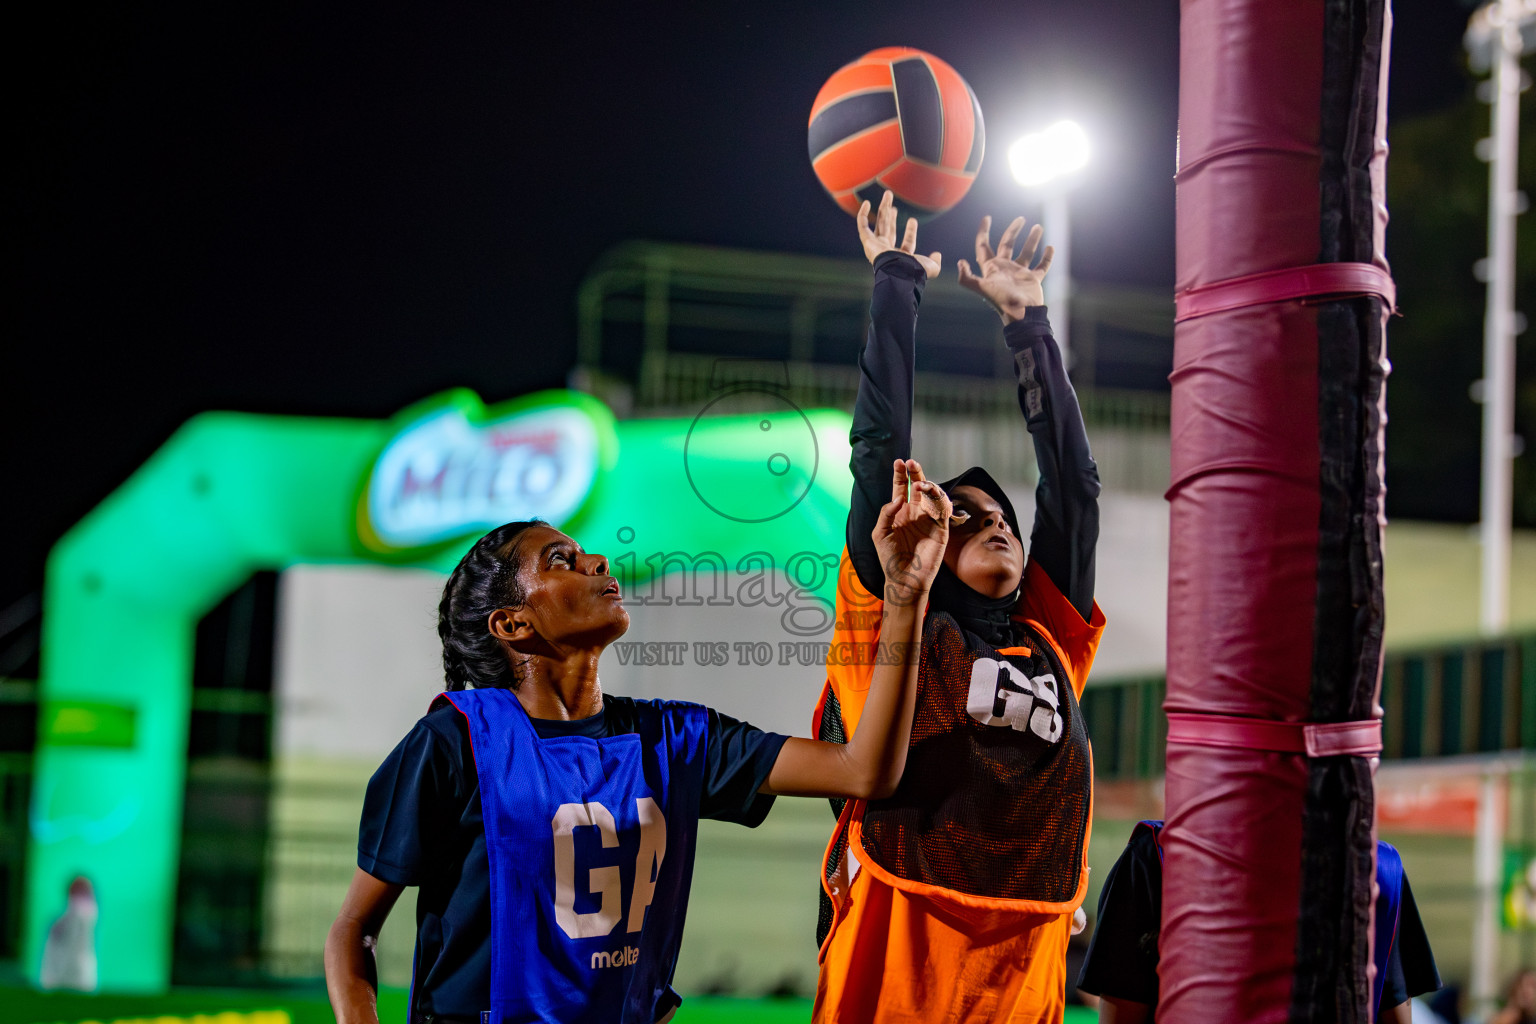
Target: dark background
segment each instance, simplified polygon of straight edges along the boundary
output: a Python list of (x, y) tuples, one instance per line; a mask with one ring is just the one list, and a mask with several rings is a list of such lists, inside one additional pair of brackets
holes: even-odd
[[(579, 3), (298, 4), (170, 1), (147, 5), (55, 3), (11, 22), (3, 44), (13, 185), (5, 202), (12, 280), (0, 360), (1, 612), (39, 590), (47, 548), (195, 413), (211, 408), (380, 418), (446, 386), (468, 386), (490, 401), (562, 383), (574, 360), (574, 288), (603, 249), (639, 237), (855, 257), (851, 225), (820, 191), (805, 157), (805, 118), (820, 83), (841, 64), (878, 45), (912, 45), (940, 54), (971, 82), (987, 118), (989, 154), (974, 190), (954, 212), (925, 227), (922, 245), (946, 253), (946, 273), (968, 249), (980, 213), (1030, 212), (1006, 173), (1005, 146), (1019, 134), (1063, 114), (1078, 117), (1094, 138), (1095, 154), (1074, 209), (1073, 275), (1083, 281), (1172, 288), (1179, 7), (1171, 0), (1056, 0), (881, 4)], [(1477, 410), (1465, 388), (1480, 372), (1482, 289), (1469, 272), (1481, 252), (1486, 169), (1470, 156), (1471, 141), (1486, 131), (1486, 108), (1473, 101), (1459, 42), (1470, 9), (1459, 0), (1399, 0), (1391, 79), (1395, 184), (1391, 254), (1408, 316), (1394, 323), (1393, 440), (1403, 439), (1388, 478), (1393, 515), (1476, 518)], [(1456, 177), (1461, 199), (1448, 202), (1443, 176)]]

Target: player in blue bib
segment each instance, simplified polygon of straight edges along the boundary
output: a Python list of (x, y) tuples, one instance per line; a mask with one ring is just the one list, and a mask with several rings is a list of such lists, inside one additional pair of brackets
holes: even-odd
[(369, 784), (360, 827), (359, 866), (325, 946), (327, 983), (339, 1023), (377, 1022), (374, 944), (385, 919), (405, 885), (419, 886), (410, 1024), (520, 1024), (527, 1022), (654, 1024), (669, 1018), (681, 1001), (670, 986), (681, 942), (700, 816), (758, 825), (776, 794), (867, 798), (891, 793), (902, 773), (911, 728), (923, 611), (948, 538), (950, 503), (916, 462), (895, 462), (892, 496), (873, 532), (888, 579), (873, 680), (858, 734), (847, 745), (774, 735), (692, 703), (636, 700), (602, 694), (597, 667), (604, 649), (627, 630), (630, 619), (606, 560), (540, 521), (508, 524), (482, 537), (465, 555), (445, 586), (438, 620), (448, 688), (380, 767)]
[[(1151, 1024), (1159, 998), (1158, 973), (1163, 851), (1160, 819), (1138, 822), (1125, 849), (1107, 875), (1099, 898), (1097, 926), (1077, 983), (1079, 990), (1102, 997), (1098, 1015), (1102, 1024)], [(1370, 1004), (1373, 1020), (1387, 1024), (1412, 1024), (1411, 997), (1439, 989), (1440, 977), (1397, 849), (1378, 840), (1376, 875), (1378, 885), (1374, 938), (1375, 978)]]

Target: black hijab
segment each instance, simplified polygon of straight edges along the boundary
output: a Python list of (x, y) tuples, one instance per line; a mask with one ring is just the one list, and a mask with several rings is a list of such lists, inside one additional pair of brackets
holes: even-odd
[[(946, 566), (941, 566), (930, 591), (930, 602), (933, 607), (954, 617), (959, 625), (995, 648), (1014, 646), (1017, 640), (1010, 618), (1018, 599), (1018, 587), (1007, 595), (997, 598), (987, 597), (964, 583)], [(955, 488), (962, 486), (976, 487), (997, 501), (1015, 536), (1023, 540), (1016, 513), (1009, 498), (998, 483), (981, 467), (972, 467), (940, 485), (952, 497)]]

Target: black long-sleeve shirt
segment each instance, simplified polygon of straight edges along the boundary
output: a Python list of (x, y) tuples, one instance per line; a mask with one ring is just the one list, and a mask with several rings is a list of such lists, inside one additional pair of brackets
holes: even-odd
[[(1018, 399), (1035, 448), (1039, 477), (1029, 554), (1086, 621), (1092, 615), (1100, 485), (1077, 401), (1043, 307), (1029, 307), (1024, 318), (1004, 327), (1004, 338), (1013, 356), (1019, 382)], [(916, 320), (927, 275), (912, 256), (890, 251), (875, 259), (870, 331), (859, 360), (861, 375), (851, 431), (853, 487), (847, 529), (848, 552), (863, 585), (875, 596), (883, 593), (884, 575), (870, 536), (880, 510), (889, 499), (892, 461), (911, 456)]]

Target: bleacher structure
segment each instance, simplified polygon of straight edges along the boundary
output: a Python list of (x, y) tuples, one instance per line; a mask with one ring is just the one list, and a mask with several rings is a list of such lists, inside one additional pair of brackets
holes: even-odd
[[(602, 397), (620, 417), (691, 415), (725, 388), (747, 382), (775, 391), (798, 406), (851, 409), (858, 384), (857, 356), (866, 330), (871, 271), (864, 261), (634, 241), (612, 249), (599, 260), (577, 293), (578, 364), (569, 377), (571, 386)], [(1172, 355), (1173, 307), (1165, 292), (1077, 284), (1073, 294), (1071, 371), (1108, 488), (1160, 492), (1167, 482), (1168, 374)], [(1033, 480), (1031, 444), (1019, 425), (1014, 373), (996, 313), (948, 276), (926, 285), (918, 328), (914, 450), (954, 452), (956, 461), (987, 465), (1000, 479)]]

